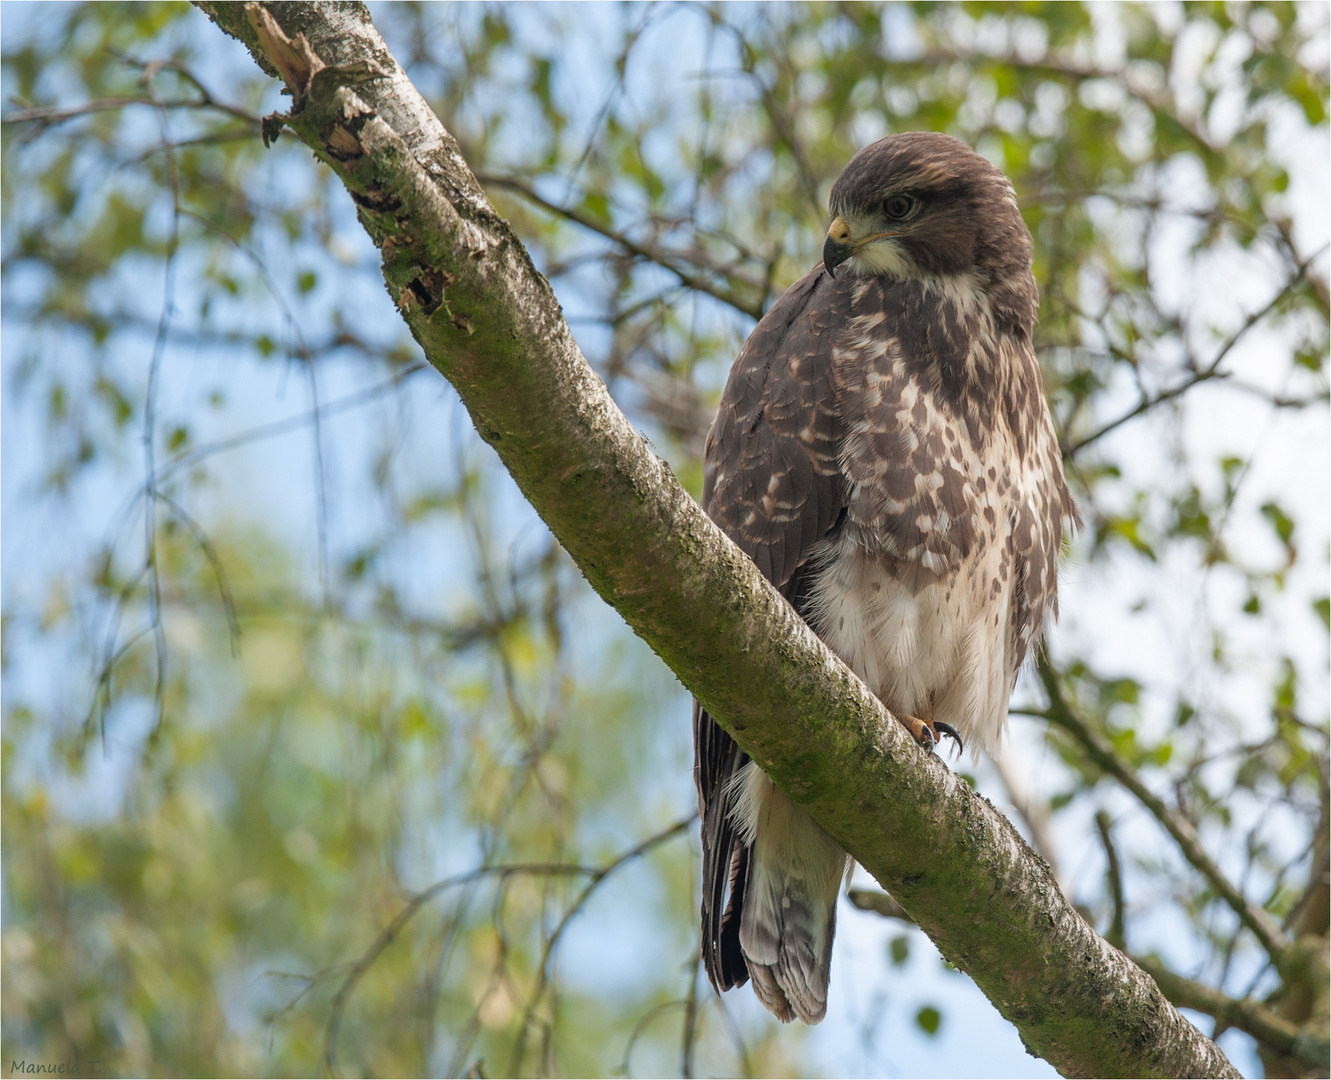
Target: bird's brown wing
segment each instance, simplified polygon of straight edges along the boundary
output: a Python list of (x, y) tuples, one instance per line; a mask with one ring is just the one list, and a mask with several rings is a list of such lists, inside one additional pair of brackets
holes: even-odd
[[(703, 509), (800, 611), (802, 571), (814, 547), (836, 526), (846, 505), (846, 488), (838, 456), (842, 434), (833, 381), (832, 343), (850, 313), (850, 274), (834, 282), (819, 265), (785, 293), (758, 324), (733, 365), (706, 447)], [(745, 983), (749, 975), (739, 944), (739, 928), (749, 867), (749, 850), (737, 839), (729, 811), (728, 784), (750, 759), (696, 701), (694, 706), (695, 774), (702, 818), (703, 876), (702, 905), (703, 959), (712, 984), (722, 990)]]
[(1010, 428), (1017, 433), (1018, 467), (1021, 471), (1023, 499), (1012, 506), (1009, 544), (1012, 550), (1015, 576), (1009, 628), (1013, 671), (1020, 667), (1040, 638), (1047, 618), (1057, 618), (1057, 564), (1065, 521), (1073, 528), (1080, 526), (1080, 518), (1065, 479), (1058, 442), (1043, 394), (1040, 367), (1029, 338), (1016, 339), (1009, 355), (1009, 365), (1021, 375), (1005, 405)]

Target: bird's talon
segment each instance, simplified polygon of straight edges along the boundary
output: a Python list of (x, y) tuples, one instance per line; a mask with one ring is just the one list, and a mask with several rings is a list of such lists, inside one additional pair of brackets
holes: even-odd
[(932, 726), (940, 736), (948, 736), (956, 742), (958, 757), (964, 752), (964, 743), (957, 731), (950, 725), (940, 722), (934, 721)]

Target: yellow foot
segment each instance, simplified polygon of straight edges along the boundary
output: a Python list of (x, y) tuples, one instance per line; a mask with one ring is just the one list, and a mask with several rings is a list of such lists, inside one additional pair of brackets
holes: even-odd
[(953, 739), (957, 745), (958, 755), (964, 750), (964, 745), (959, 735), (952, 726), (939, 722), (924, 720), (913, 716), (897, 717), (918, 744), (928, 752), (933, 753), (944, 735)]

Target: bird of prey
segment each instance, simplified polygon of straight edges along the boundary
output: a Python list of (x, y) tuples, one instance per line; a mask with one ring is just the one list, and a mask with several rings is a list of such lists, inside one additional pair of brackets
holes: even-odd
[[(1056, 567), (1064, 520), (1077, 521), (1031, 342), (1038, 302), (1029, 235), (1005, 175), (955, 137), (918, 131), (886, 137), (858, 151), (833, 185), (823, 260), (788, 290), (760, 321), (734, 363), (706, 446), (703, 508), (928, 752), (944, 734), (996, 753), (1019, 668), (1056, 610)], [(718, 992), (752, 981), (757, 996), (778, 1019), (818, 1023), (825, 1014), (837, 898), (848, 855), (755, 765), (724, 730), (694, 703), (695, 771), (703, 823), (702, 956)]]

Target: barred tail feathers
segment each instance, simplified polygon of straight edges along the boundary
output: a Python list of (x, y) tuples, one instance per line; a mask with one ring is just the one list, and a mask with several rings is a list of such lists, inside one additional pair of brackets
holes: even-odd
[(739, 840), (752, 850), (738, 938), (759, 1000), (783, 1023), (798, 1018), (811, 1025), (820, 1022), (825, 1016), (838, 892), (849, 858), (814, 821), (751, 762), (735, 783), (732, 812)]

